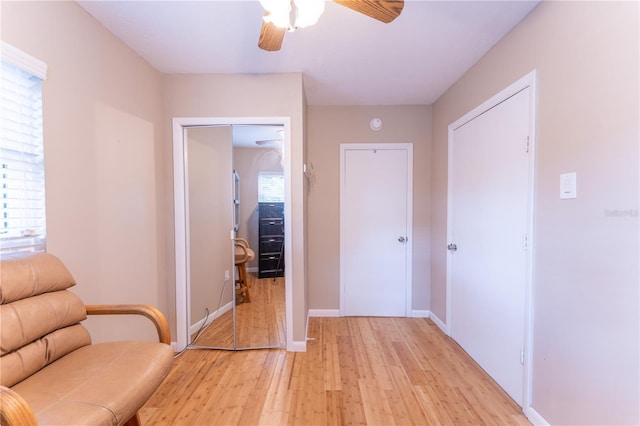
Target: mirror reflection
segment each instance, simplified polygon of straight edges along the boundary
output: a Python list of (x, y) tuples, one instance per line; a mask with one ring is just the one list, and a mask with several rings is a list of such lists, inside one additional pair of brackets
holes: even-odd
[(248, 125), (197, 127), (185, 129), (187, 203), (188, 217), (188, 244), (189, 331), (191, 348), (236, 349), (278, 347), (285, 347), (284, 223), (284, 181), (282, 161), (282, 126)]

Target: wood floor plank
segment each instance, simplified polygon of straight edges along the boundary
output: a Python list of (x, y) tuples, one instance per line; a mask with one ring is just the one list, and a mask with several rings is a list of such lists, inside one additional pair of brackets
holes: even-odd
[(362, 398), (359, 387), (360, 374), (356, 357), (354, 345), (352, 338), (345, 336), (338, 336), (338, 351), (340, 362), (340, 372), (342, 383), (342, 417), (347, 425), (366, 425), (366, 420)]
[(427, 383), (427, 378), (422, 367), (414, 357), (408, 345), (404, 342), (393, 342), (392, 346), (395, 351), (397, 356), (400, 360), (402, 367), (413, 385), (423, 385)]
[(259, 424), (272, 425), (278, 425), (285, 424), (289, 416), (292, 398), (292, 392), (289, 387), (292, 373), (294, 356), (290, 356), (284, 351), (279, 351), (279, 356), (276, 362), (273, 376), (269, 386), (266, 391), (266, 397), (262, 411)]
[(430, 386), (416, 386), (415, 389), (418, 399), (426, 414), (425, 424), (453, 425), (455, 424), (453, 420), (450, 416), (445, 406), (445, 402), (439, 399), (435, 391), (435, 389)]
[(395, 424), (395, 423), (392, 411), (384, 389), (380, 388), (376, 380), (359, 380), (359, 388), (365, 414), (366, 424), (373, 425), (386, 425)]
[(294, 398), (296, 398), (295, 409), (291, 409), (291, 414), (288, 423), (293, 425), (300, 424), (326, 424), (326, 409), (324, 385), (324, 373), (322, 369), (316, 367), (323, 364), (322, 357), (323, 357), (322, 344), (322, 333), (317, 329), (319, 324), (315, 323), (309, 325), (309, 332), (318, 337), (308, 342), (308, 352), (302, 356), (297, 356), (296, 361), (299, 367), (298, 374), (294, 377), (290, 386), (294, 391)]
[(428, 413), (426, 413), (424, 408), (421, 404), (415, 390), (415, 386), (411, 384), (406, 372), (403, 368), (395, 366), (389, 366), (393, 383), (393, 389), (387, 392), (394, 415), (395, 424), (406, 424), (419, 425), (424, 423), (424, 419), (428, 417)]
[(277, 353), (271, 350), (265, 351), (266, 355), (260, 367), (259, 374), (254, 383), (247, 396), (247, 402), (237, 425), (243, 425), (250, 426), (258, 424), (268, 395), (267, 390), (271, 382), (277, 360)]
[(529, 425), (517, 404), (451, 339), (429, 320), (409, 318), (311, 318), (309, 322), (307, 353), (294, 353), (279, 349), (234, 352), (202, 350), (189, 350), (177, 358), (169, 376), (140, 412), (144, 425), (430, 425)]
[(357, 317), (353, 318), (348, 318), (352, 344), (352, 349), (354, 357), (354, 363), (357, 367), (358, 373), (358, 377), (363, 380), (373, 380), (375, 377), (375, 368), (370, 361), (369, 356), (371, 352), (371, 348), (376, 347), (375, 340), (372, 335), (369, 319), (365, 317)]
[(343, 415), (344, 411), (342, 392), (339, 390), (328, 390), (325, 392), (326, 410), (326, 425), (331, 426), (343, 425), (345, 422)]
[(341, 382), (339, 364), (339, 359), (337, 339), (337, 318), (327, 318), (322, 322), (322, 326), (318, 329), (321, 334), (318, 336), (315, 334), (308, 334), (313, 338), (321, 338), (323, 359), (324, 385), (326, 391), (341, 390)]

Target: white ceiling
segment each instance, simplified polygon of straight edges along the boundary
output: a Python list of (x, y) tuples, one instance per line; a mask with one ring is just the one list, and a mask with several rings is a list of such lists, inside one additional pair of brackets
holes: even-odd
[(233, 147), (256, 148), (268, 148), (281, 147), (281, 143), (283, 136), (283, 126), (261, 125), (233, 125)]
[(540, 1), (439, 1), (407, 0), (402, 14), (390, 24), (384, 24), (329, 1), (317, 25), (287, 34), (280, 52), (264, 52), (257, 47), (263, 10), (258, 1), (122, 1), (77, 1), (80, 5), (160, 72), (167, 73), (235, 73), (248, 74), (302, 72), (308, 105), (398, 105), (431, 104), (534, 8)]

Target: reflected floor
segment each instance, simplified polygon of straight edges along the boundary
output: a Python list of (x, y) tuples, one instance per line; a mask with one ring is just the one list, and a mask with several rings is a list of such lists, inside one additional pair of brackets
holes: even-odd
[[(284, 278), (272, 278), (258, 279), (256, 273), (249, 273), (248, 277), (251, 302), (240, 303), (236, 305), (236, 348), (243, 348), (273, 346), (284, 346), (286, 342), (285, 335), (285, 299)], [(233, 311), (229, 310), (211, 323), (202, 332), (193, 345), (200, 346), (212, 346), (226, 348), (233, 348)]]

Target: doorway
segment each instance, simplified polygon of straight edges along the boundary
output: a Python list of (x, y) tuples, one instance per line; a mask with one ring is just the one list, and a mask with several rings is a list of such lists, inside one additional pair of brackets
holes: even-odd
[(535, 73), (511, 86), (503, 92), (469, 113), (449, 127), (449, 171), (447, 285), (447, 332), (522, 408), (529, 402), (530, 310), (533, 212), (534, 132), (534, 92)]
[[(291, 348), (292, 342), (291, 332), (292, 318), (292, 288), (290, 268), (291, 263), (291, 232), (291, 187), (289, 180), (291, 175), (290, 146), (290, 117), (217, 118), (173, 118), (174, 186), (175, 220), (176, 296), (176, 350), (182, 350), (188, 346), (191, 340), (193, 324), (191, 324), (189, 307), (191, 302), (189, 283), (191, 271), (190, 244), (190, 220), (189, 189), (188, 185), (189, 173), (188, 131), (203, 128), (252, 125), (277, 126), (282, 127), (282, 138), (283, 168), (285, 179), (284, 225), (285, 233), (284, 243), (285, 265), (284, 290), (285, 296), (285, 320), (286, 346)], [(228, 188), (224, 189), (229, 193), (229, 217), (225, 240), (228, 241), (230, 257), (233, 252), (232, 239), (236, 237), (232, 218), (232, 188), (234, 179), (230, 168), (228, 175)], [(234, 271), (233, 263), (231, 259), (229, 270), (224, 272), (226, 282), (231, 279), (229, 272)], [(226, 293), (233, 293), (232, 287), (225, 289)], [(238, 347), (234, 339), (232, 348)], [(215, 278), (222, 282), (222, 276)], [(235, 330), (235, 314), (233, 318)], [(220, 293), (222, 299), (225, 293)], [(223, 302), (220, 306), (226, 306)]]
[(411, 268), (412, 244), (412, 171), (413, 157), (412, 144), (341, 144), (340, 254), (340, 279), (341, 285), (340, 312), (341, 316), (407, 316), (412, 310), (412, 272)]

